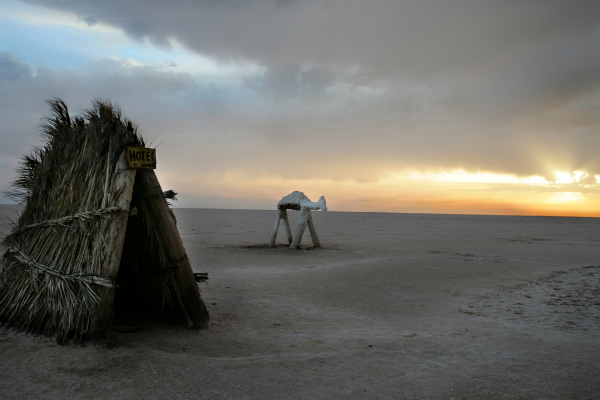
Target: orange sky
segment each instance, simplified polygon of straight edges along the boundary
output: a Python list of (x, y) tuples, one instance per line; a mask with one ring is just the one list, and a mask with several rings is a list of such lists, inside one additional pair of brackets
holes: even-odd
[[(340, 211), (464, 214), (517, 215), (600, 217), (600, 194), (594, 185), (560, 182), (549, 182), (540, 177), (520, 178), (497, 174), (470, 174), (462, 171), (438, 174), (390, 174), (379, 180), (370, 182), (289, 179), (273, 176), (255, 179), (242, 173), (232, 173), (210, 179), (204, 177), (202, 185), (196, 186), (196, 191), (187, 191), (179, 196), (180, 201), (176, 206), (183, 207), (197, 206), (220, 209), (218, 199), (211, 200), (209, 196), (220, 196), (238, 199), (237, 206), (228, 206), (224, 204), (226, 208), (248, 208), (273, 209), (280, 197), (294, 190), (301, 190), (313, 200), (325, 194), (330, 211)], [(161, 179), (164, 187), (175, 187), (193, 188), (196, 181), (164, 175)], [(249, 204), (242, 199), (254, 199)]]

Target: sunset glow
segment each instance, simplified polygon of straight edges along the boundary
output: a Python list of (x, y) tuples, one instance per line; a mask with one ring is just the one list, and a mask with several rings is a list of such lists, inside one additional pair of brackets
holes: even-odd
[[(125, 4), (97, 1), (5, 0), (0, 7), (0, 191), (9, 190), (21, 157), (40, 143), (40, 120), (49, 113), (45, 100), (62, 97), (74, 116), (89, 107), (93, 99), (100, 98), (117, 103), (152, 148), (157, 146), (158, 170), (162, 185), (179, 193), (178, 207), (272, 209), (281, 197), (297, 189), (313, 199), (325, 195), (332, 211), (362, 211), (517, 215), (600, 216), (600, 133), (600, 14), (594, 2), (559, 2), (548, 7), (543, 1), (480, 3), (474, 11), (470, 1), (384, 0), (345, 2), (341, 0), (269, 1), (130, 1)], [(0, 202), (12, 201), (1, 195)]]
[[(326, 194), (330, 210), (345, 211), (399, 212), (468, 214), (576, 216), (600, 216), (600, 191), (597, 185), (581, 186), (567, 181), (570, 186), (557, 182), (550, 182), (539, 176), (517, 177), (505, 174), (473, 173), (458, 170), (450, 172), (420, 174), (413, 172), (403, 174), (389, 173), (380, 179), (370, 182), (295, 179), (288, 179), (275, 175), (253, 178), (240, 171), (205, 179), (202, 189), (190, 194), (192, 198), (180, 200), (179, 207), (191, 206), (195, 196), (202, 197), (209, 207), (214, 208), (219, 203), (210, 203), (210, 196), (222, 196), (242, 199), (247, 198), (254, 199), (249, 208), (273, 209), (280, 193), (288, 193), (299, 187), (312, 199)], [(165, 176), (160, 178), (174, 187), (188, 187), (194, 182), (171, 176)]]

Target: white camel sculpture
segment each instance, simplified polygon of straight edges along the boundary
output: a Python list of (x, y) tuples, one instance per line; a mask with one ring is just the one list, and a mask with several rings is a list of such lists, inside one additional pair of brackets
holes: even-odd
[[(279, 212), (271, 238), (270, 247), (274, 247), (278, 229), (281, 220), (283, 219), (289, 243), (291, 248), (298, 248), (300, 244), (306, 226), (308, 226), (314, 246), (321, 247), (317, 234), (312, 221), (311, 210), (316, 210), (320, 209), (327, 212), (326, 200), (322, 195), (318, 202), (312, 202), (303, 192), (295, 191), (294, 192), (282, 198), (277, 205)], [(292, 239), (291, 232), (287, 215), (287, 209), (300, 210), (301, 214), (299, 219), (295, 237)]]

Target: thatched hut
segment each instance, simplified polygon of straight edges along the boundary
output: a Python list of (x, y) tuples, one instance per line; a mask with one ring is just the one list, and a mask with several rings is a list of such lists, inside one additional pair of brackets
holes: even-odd
[(92, 108), (72, 119), (64, 102), (55, 98), (49, 102), (53, 112), (41, 126), (45, 144), (23, 158), (11, 195), (23, 206), (13, 230), (2, 242), (4, 253), (0, 261), (0, 321), (6, 326), (56, 338), (59, 343), (101, 341), (106, 340), (115, 312), (136, 310), (145, 314), (152, 313), (192, 328), (209, 328), (210, 321), (177, 229), (176, 222), (153, 170), (132, 168), (126, 161), (127, 151), (146, 147), (132, 123), (122, 117), (119, 109), (108, 102), (94, 101)]

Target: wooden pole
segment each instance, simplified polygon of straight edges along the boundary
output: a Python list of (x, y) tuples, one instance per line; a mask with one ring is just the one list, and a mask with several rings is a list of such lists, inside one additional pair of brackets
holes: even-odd
[(162, 227), (160, 231), (166, 247), (166, 253), (170, 260), (179, 261), (177, 275), (186, 309), (189, 327), (197, 329), (210, 329), (211, 327), (208, 311), (203, 301), (194, 277), (192, 268), (181, 239), (173, 216), (163, 195), (163, 191), (153, 170), (139, 169), (136, 184), (140, 185), (141, 192), (146, 195), (145, 200), (150, 213), (148, 217), (154, 219), (158, 225)]
[[(116, 189), (122, 188), (120, 196), (114, 205), (124, 211), (114, 215), (109, 225), (105, 243), (103, 260), (106, 260), (106, 266), (103, 270), (103, 275), (113, 278), (115, 282), (115, 286), (111, 288), (99, 286), (95, 287), (96, 292), (101, 300), (97, 306), (92, 327), (98, 327), (98, 331), (87, 333), (92, 337), (105, 337), (109, 330), (112, 322), (114, 297), (116, 286), (116, 280), (120, 264), (128, 219), (129, 214), (128, 212), (132, 196), (136, 173), (136, 169), (129, 169), (127, 164), (125, 150), (118, 157), (112, 174), (107, 173), (107, 179), (114, 179), (113, 186)], [(107, 165), (108, 171), (111, 165)]]

